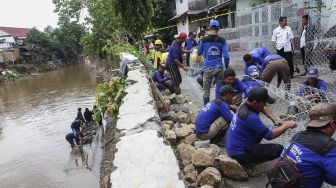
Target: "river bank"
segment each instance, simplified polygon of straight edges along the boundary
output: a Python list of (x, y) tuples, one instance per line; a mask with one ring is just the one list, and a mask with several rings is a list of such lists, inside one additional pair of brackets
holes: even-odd
[(76, 62), (66, 63), (60, 60), (52, 61), (37, 63), (32, 63), (14, 64), (6, 63), (3, 67), (5, 68), (0, 68), (0, 85), (6, 83), (16, 80), (39, 75), (41, 73), (59, 69), (64, 67), (68, 65), (71, 65), (80, 63), (84, 62), (82, 58)]
[(83, 161), (81, 156), (73, 154), (70, 145), (65, 139), (65, 135), (72, 131), (70, 127), (71, 123), (76, 117), (78, 107), (92, 109), (95, 92), (95, 86), (103, 81), (87, 66), (83, 63), (69, 66), (56, 70), (42, 73), (38, 76), (32, 77), (28, 79), (23, 79), (0, 86), (0, 116), (2, 120), (0, 124), (0, 150), (2, 154), (0, 158), (0, 187), (48, 187), (52, 188), (69, 187), (95, 188), (99, 187), (100, 164), (102, 157), (101, 141), (102, 129), (98, 129), (96, 134), (93, 138), (92, 143), (83, 146), (85, 160)]

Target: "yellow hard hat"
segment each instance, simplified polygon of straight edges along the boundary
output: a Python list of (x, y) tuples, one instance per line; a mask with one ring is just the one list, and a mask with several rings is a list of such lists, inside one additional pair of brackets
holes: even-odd
[(155, 45), (163, 45), (162, 41), (160, 40), (156, 40), (155, 43)]

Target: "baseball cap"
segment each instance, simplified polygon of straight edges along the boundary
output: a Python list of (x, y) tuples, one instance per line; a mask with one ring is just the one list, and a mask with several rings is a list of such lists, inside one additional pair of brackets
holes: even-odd
[(309, 112), (309, 114), (310, 120), (305, 123), (305, 126), (312, 127), (322, 127), (326, 125), (331, 121), (335, 119), (336, 119), (336, 104), (334, 103), (319, 103), (311, 108)]
[(184, 32), (180, 32), (178, 36), (178, 38), (187, 38), (187, 34)]
[(267, 89), (263, 87), (256, 87), (252, 88), (248, 93), (247, 96), (249, 101), (265, 101), (266, 103), (271, 104), (275, 103), (275, 99), (269, 96)]
[(251, 65), (248, 69), (248, 75), (253, 78), (259, 77), (259, 71), (257, 66), (252, 65), (252, 67)]
[(210, 19), (209, 27), (212, 28), (219, 28), (219, 22), (217, 20), (213, 19), (211, 21)]
[(315, 67), (311, 67), (307, 68), (306, 78), (318, 78), (319, 74), (318, 76), (318, 69)]

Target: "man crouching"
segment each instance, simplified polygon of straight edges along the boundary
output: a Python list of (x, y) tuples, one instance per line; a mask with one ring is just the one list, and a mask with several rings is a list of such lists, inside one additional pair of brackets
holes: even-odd
[(232, 87), (225, 84), (220, 90), (220, 98), (214, 100), (207, 103), (199, 112), (195, 122), (196, 127), (196, 131), (197, 137), (201, 140), (210, 140), (214, 139), (218, 135), (222, 135), (226, 131), (229, 126), (232, 119), (232, 114), (230, 110), (230, 105), (232, 102), (234, 91)]

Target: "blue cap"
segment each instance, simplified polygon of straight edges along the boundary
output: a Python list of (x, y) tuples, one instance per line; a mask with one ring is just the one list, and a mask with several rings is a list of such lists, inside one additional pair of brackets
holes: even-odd
[(249, 66), (248, 69), (248, 76), (252, 77), (253, 78), (259, 77), (259, 70), (257, 66), (251, 65), (253, 66)]
[(315, 67), (311, 67), (307, 68), (306, 78), (318, 78), (319, 74), (318, 76), (318, 69)]
[(217, 20), (213, 19), (211, 21), (210, 19), (210, 24), (209, 25), (210, 29), (213, 28), (219, 28), (219, 22)]

